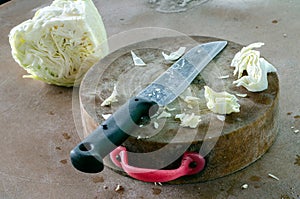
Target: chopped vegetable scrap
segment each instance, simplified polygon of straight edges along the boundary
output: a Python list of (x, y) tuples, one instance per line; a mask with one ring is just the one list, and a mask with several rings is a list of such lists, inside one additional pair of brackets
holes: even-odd
[(115, 189), (116, 192), (123, 192), (124, 191), (124, 187), (118, 184), (116, 188)]
[(247, 189), (249, 187), (248, 184), (244, 184), (240, 187), (243, 189)]
[[(264, 45), (264, 43), (253, 43), (244, 48), (235, 55), (231, 63), (231, 67), (235, 67), (234, 75), (238, 75), (238, 79), (233, 82), (237, 86), (243, 86), (248, 90), (252, 92), (257, 92), (262, 91), (267, 89), (268, 87), (267, 73), (271, 72), (275, 72), (277, 71), (274, 66), (264, 59), (260, 57), (260, 52), (252, 49), (254, 48), (258, 48)], [(248, 72), (246, 76), (242, 76), (244, 71)]]
[(177, 114), (175, 117), (176, 119), (180, 119), (181, 123), (180, 126), (185, 127), (196, 128), (201, 120), (200, 116), (198, 115), (193, 114), (195, 113), (190, 114), (182, 113), (181, 114)]
[(117, 102), (118, 102), (117, 95), (118, 95), (116, 87), (116, 86), (115, 84), (113, 91), (111, 95), (101, 103), (101, 106), (110, 106), (112, 103)]
[(143, 60), (139, 57), (132, 51), (131, 52), (132, 58), (135, 66), (145, 66), (146, 65)]
[(268, 176), (278, 181), (279, 181), (279, 178), (276, 176), (270, 173), (269, 172)]
[(224, 115), (218, 115), (216, 116), (218, 120), (219, 119), (221, 121), (225, 121), (225, 119), (226, 119)]
[(191, 96), (185, 96), (183, 100), (187, 103), (189, 109), (190, 108), (191, 108), (199, 106), (199, 104), (201, 101), (201, 99), (197, 97)]
[(113, 114), (102, 114), (102, 117), (106, 120)]
[(163, 107), (168, 111), (175, 111), (177, 109), (175, 108), (171, 108), (167, 106)]
[(167, 118), (171, 117), (171, 113), (169, 113), (165, 111), (164, 111), (156, 118), (159, 119), (163, 118)]
[(247, 94), (236, 93), (238, 94), (235, 94), (239, 97), (247, 97)]
[(218, 79), (225, 79), (229, 78), (229, 75), (221, 75), (223, 76), (219, 76)]
[(162, 186), (162, 183), (160, 182), (154, 182), (154, 185), (157, 186), (158, 185)]
[(230, 94), (227, 92), (216, 92), (207, 86), (204, 86), (205, 90), (205, 91), (204, 95), (207, 102), (207, 107), (213, 112), (219, 114), (229, 114), (233, 112), (240, 112), (240, 106), (238, 103), (238, 99), (234, 95)]
[(185, 53), (186, 47), (180, 47), (177, 51), (173, 52), (168, 55), (163, 52), (162, 53), (163, 56), (166, 61), (176, 61), (178, 59)]
[(159, 127), (159, 123), (155, 122), (154, 121), (153, 125), (155, 129), (158, 129)]
[(260, 42), (258, 43), (254, 43), (242, 48), (234, 57), (231, 63), (231, 67), (235, 67), (234, 74), (235, 75), (239, 74), (238, 75), (238, 78), (241, 78), (244, 71), (248, 69), (247, 68), (254, 65), (258, 65), (259, 62), (260, 52), (255, 50), (251, 50), (254, 48), (259, 48), (265, 44)]

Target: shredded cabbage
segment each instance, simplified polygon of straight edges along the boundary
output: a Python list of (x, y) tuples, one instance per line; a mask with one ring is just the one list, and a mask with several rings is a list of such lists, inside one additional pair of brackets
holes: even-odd
[(177, 114), (175, 117), (176, 119), (180, 119), (181, 123), (180, 126), (184, 127), (195, 128), (196, 128), (201, 120), (201, 117), (198, 115), (193, 114), (195, 113), (190, 114), (182, 113), (181, 114)]
[(12, 50), (12, 55), (16, 62), (30, 74), (22, 77), (41, 80), (47, 83), (63, 86), (74, 86), (78, 85), (89, 68), (97, 62), (108, 53), (107, 38), (105, 28), (100, 15), (92, 0), (54, 0), (51, 5), (40, 9), (36, 12), (33, 18), (23, 22), (12, 29), (9, 35), (9, 40)]
[[(241, 86), (245, 87), (249, 91), (254, 92), (258, 92), (268, 89), (268, 84), (267, 73), (272, 72), (277, 72), (276, 68), (267, 61), (264, 58), (260, 57), (260, 52), (252, 49), (255, 48), (259, 48), (265, 44), (261, 42), (257, 42), (259, 43), (254, 43), (242, 48), (242, 50), (237, 53), (234, 57), (231, 63), (231, 66), (235, 67), (234, 75), (238, 74), (238, 79), (233, 82), (237, 86)], [(242, 77), (243, 71), (247, 71), (247, 75)]]
[(219, 114), (229, 114), (233, 112), (240, 112), (240, 105), (238, 104), (238, 100), (236, 96), (225, 91), (221, 92), (216, 92), (209, 87), (208, 86), (204, 86), (205, 91), (204, 94), (205, 98), (207, 102), (207, 107), (213, 112)]

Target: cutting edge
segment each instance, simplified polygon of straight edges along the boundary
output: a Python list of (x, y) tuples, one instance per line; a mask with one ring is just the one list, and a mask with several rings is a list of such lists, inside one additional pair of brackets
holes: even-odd
[(164, 106), (170, 103), (178, 97), (190, 84), (199, 73), (207, 66), (209, 62), (213, 60), (215, 56), (219, 54), (224, 48), (227, 44), (227, 41), (216, 41), (212, 42), (206, 43), (194, 47), (190, 50), (182, 57), (178, 60), (167, 70), (163, 73), (155, 80), (138, 94), (137, 96), (156, 102), (159, 106)]

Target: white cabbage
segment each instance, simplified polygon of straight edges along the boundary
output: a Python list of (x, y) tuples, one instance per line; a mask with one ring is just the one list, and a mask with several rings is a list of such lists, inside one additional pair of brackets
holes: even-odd
[[(231, 66), (235, 67), (234, 75), (238, 74), (238, 79), (233, 82), (237, 86), (243, 86), (248, 90), (252, 92), (257, 92), (262, 91), (268, 88), (267, 73), (272, 72), (276, 72), (276, 69), (268, 62), (263, 58), (260, 57), (260, 52), (252, 49), (255, 48), (259, 48), (265, 44), (260, 42), (251, 44), (244, 48), (235, 55), (232, 61)], [(242, 77), (243, 71), (247, 71), (247, 75)]]
[(201, 117), (198, 115), (193, 114), (195, 113), (190, 114), (182, 113), (183, 114), (178, 114), (174, 117), (177, 119), (180, 119), (181, 123), (180, 126), (184, 127), (195, 128), (196, 128), (201, 120)]
[(168, 55), (163, 52), (162, 53), (163, 56), (166, 61), (174, 61), (178, 59), (185, 53), (186, 47), (180, 47), (177, 51), (173, 52), (172, 52)]
[(260, 52), (252, 49), (255, 48), (259, 48), (264, 45), (264, 43), (258, 42), (259, 43), (254, 43), (242, 48), (234, 57), (231, 63), (231, 67), (235, 67), (234, 74), (234, 75), (238, 74), (238, 78), (240, 78), (241, 77), (244, 70), (247, 70), (247, 68), (254, 65), (258, 65), (260, 54)]
[(110, 106), (112, 103), (117, 102), (118, 102), (118, 97), (117, 99), (118, 94), (116, 85), (115, 84), (112, 94), (101, 103), (101, 106)]
[(146, 65), (143, 60), (139, 57), (132, 51), (131, 52), (132, 58), (135, 66), (145, 66)]
[(167, 118), (171, 117), (171, 113), (169, 113), (165, 111), (164, 111), (156, 118), (159, 119), (163, 118)]
[(187, 104), (188, 108), (191, 108), (199, 106), (199, 104), (201, 101), (201, 99), (193, 96), (187, 96), (183, 99)]
[(81, 79), (88, 69), (108, 53), (107, 38), (105, 28), (100, 15), (92, 0), (54, 0), (51, 5), (40, 9), (36, 12), (33, 18), (23, 22), (12, 29), (9, 35), (9, 40), (12, 50), (12, 55), (16, 62), (30, 74), (23, 77), (38, 79), (50, 84), (54, 84), (64, 86), (72, 86), (80, 84)]
[(244, 76), (237, 80), (233, 82), (237, 86), (241, 86), (245, 87), (248, 91), (255, 92), (257, 92), (265, 90), (268, 88), (268, 84), (267, 73), (272, 72), (276, 72), (276, 70), (273, 65), (272, 65), (263, 58), (260, 58), (259, 61), (258, 65), (254, 65), (250, 68), (247, 70), (248, 74), (247, 76)]
[(224, 91), (225, 92), (216, 92), (207, 86), (204, 86), (205, 90), (204, 95), (207, 102), (207, 107), (213, 112), (219, 114), (229, 114), (233, 112), (240, 112), (240, 104), (239, 106), (237, 97)]

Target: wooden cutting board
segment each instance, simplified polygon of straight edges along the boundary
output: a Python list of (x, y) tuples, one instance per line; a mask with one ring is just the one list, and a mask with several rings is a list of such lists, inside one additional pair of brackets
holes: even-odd
[[(173, 116), (169, 118), (153, 119), (151, 124), (134, 133), (123, 145), (133, 154), (128, 163), (136, 167), (174, 169), (180, 164), (180, 155), (185, 151), (193, 151), (198, 152), (206, 158), (206, 166), (204, 170), (196, 175), (183, 177), (171, 182), (175, 184), (201, 182), (218, 178), (232, 173), (244, 168), (258, 159), (266, 152), (275, 140), (278, 130), (278, 105), (279, 85), (277, 73), (268, 74), (269, 87), (266, 91), (254, 93), (248, 91), (242, 87), (237, 87), (231, 83), (237, 78), (233, 76), (233, 69), (230, 65), (232, 58), (243, 46), (230, 41), (226, 47), (201, 73), (193, 82), (189, 88), (190, 94), (201, 99), (196, 109), (184, 105), (179, 98), (169, 105), (167, 111)], [(166, 37), (149, 40), (124, 47), (111, 53), (90, 69), (83, 80), (80, 89), (80, 99), (83, 125), (85, 130), (85, 136), (92, 132), (104, 120), (102, 115), (112, 113), (127, 100), (152, 81), (169, 67), (170, 63), (166, 62), (161, 54), (163, 50), (167, 53), (177, 50), (181, 45), (189, 49), (196, 45), (221, 39), (197, 36), (192, 37)], [(232, 94), (247, 94), (247, 97), (239, 97), (240, 112), (226, 115), (225, 119), (213, 113), (207, 109), (203, 91), (203, 85), (207, 85), (217, 91), (226, 91)], [(191, 111), (201, 116), (201, 121), (197, 129), (181, 127), (180, 122), (174, 119), (175, 114)], [(114, 103), (109, 107), (100, 106), (104, 99), (110, 96), (113, 90), (116, 85), (118, 102)], [(134, 66), (131, 55), (131, 51), (144, 60), (147, 66)], [(127, 175), (113, 165), (107, 157), (105, 160), (106, 166), (122, 174)], [(223, 79), (219, 77), (229, 75), (229, 78)], [(158, 124), (158, 128), (154, 128), (154, 121)]]

